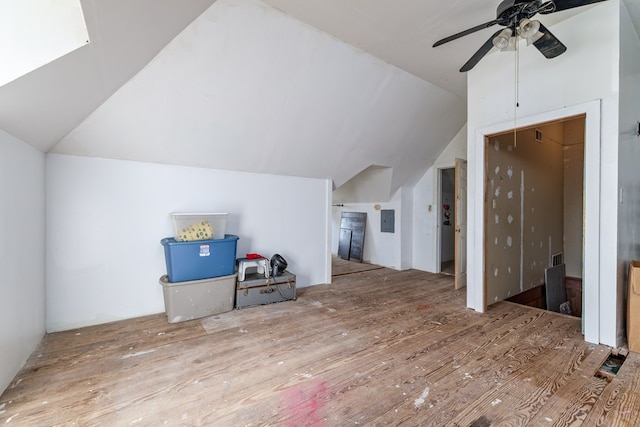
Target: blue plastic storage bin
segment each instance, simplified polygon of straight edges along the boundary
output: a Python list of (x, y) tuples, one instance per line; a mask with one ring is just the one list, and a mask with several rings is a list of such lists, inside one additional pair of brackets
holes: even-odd
[(164, 248), (167, 273), (170, 282), (179, 282), (205, 279), (235, 274), (236, 251), (238, 236), (226, 234), (224, 239), (179, 242), (172, 238), (165, 238), (160, 241)]

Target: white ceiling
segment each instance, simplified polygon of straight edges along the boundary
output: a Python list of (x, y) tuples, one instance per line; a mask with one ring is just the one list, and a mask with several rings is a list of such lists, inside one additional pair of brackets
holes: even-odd
[[(91, 43), (52, 63), (0, 88), (0, 128), (44, 151), (48, 151), (151, 60), (169, 41), (212, 4), (215, 0), (83, 0), (82, 4), (90, 35)], [(466, 75), (456, 71), (496, 29), (487, 29), (436, 48), (431, 47), (436, 40), (478, 24), (494, 19), (498, 0), (405, 0), (401, 2), (385, 0), (263, 0), (268, 4), (301, 21), (306, 23), (461, 97), (466, 98)], [(579, 13), (583, 7), (542, 17), (542, 21), (549, 27), (554, 21)], [(640, 0), (624, 0), (637, 28), (640, 22)]]
[[(400, 2), (385, 0), (351, 0), (347, 2), (340, 0), (263, 0), (268, 4), (301, 21), (313, 26), (444, 89), (466, 98), (466, 74), (457, 71), (499, 27), (488, 28), (436, 48), (431, 48), (434, 42), (448, 36), (495, 19), (497, 6), (501, 0), (404, 0)], [(547, 15), (538, 15), (538, 19), (548, 26), (581, 12), (593, 5)], [(640, 0), (624, 0), (633, 16), (637, 29), (640, 22)]]

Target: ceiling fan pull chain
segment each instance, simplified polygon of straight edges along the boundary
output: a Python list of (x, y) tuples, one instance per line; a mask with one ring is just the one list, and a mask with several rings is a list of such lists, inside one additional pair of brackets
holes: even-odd
[(514, 78), (515, 86), (514, 90), (515, 96), (514, 119), (514, 148), (517, 148), (517, 108), (519, 108), (519, 41), (516, 35), (515, 46), (515, 74)]
[(520, 107), (519, 106), (519, 41), (516, 37), (516, 42), (515, 53), (516, 57), (515, 66), (515, 82), (516, 108)]

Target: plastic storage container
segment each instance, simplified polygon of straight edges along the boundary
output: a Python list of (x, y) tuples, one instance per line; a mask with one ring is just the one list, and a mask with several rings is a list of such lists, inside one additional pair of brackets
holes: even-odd
[(165, 238), (160, 241), (164, 248), (167, 273), (169, 282), (178, 282), (205, 279), (230, 275), (235, 272), (236, 249), (238, 237), (234, 235), (225, 235), (223, 239), (186, 242), (179, 242), (172, 238)]
[(237, 274), (227, 276), (202, 280), (173, 283), (169, 282), (167, 275), (160, 277), (160, 283), (163, 287), (163, 293), (168, 323), (175, 323), (209, 316), (233, 310), (234, 304), (236, 280)]
[[(193, 241), (200, 240), (221, 239), (225, 238), (226, 228), (227, 213), (171, 213), (174, 230), (173, 238), (177, 241)], [(207, 235), (203, 238), (194, 236), (190, 239), (184, 238), (185, 234), (190, 235), (189, 231), (191, 227), (197, 227), (203, 222), (210, 225), (212, 229), (213, 235)]]

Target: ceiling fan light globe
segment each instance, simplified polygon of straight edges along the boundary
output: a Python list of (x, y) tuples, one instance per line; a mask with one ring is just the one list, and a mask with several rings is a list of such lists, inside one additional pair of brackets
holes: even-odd
[(519, 27), (519, 32), (520, 36), (528, 40), (528, 39), (533, 37), (539, 32), (540, 26), (540, 22), (536, 20), (530, 20), (525, 18), (520, 21)]
[(512, 36), (514, 37), (510, 37), (509, 42), (507, 46), (501, 49), (501, 51), (515, 51), (516, 49), (517, 43), (519, 42), (519, 38), (516, 36)]
[(496, 36), (493, 40), (493, 45), (497, 48), (501, 50), (507, 48), (509, 43), (508, 39), (505, 38), (500, 36)]
[(507, 28), (504, 28), (497, 36), (493, 38), (492, 42), (495, 47), (501, 50), (506, 48), (509, 46), (510, 40), (512, 33), (511, 29)]

